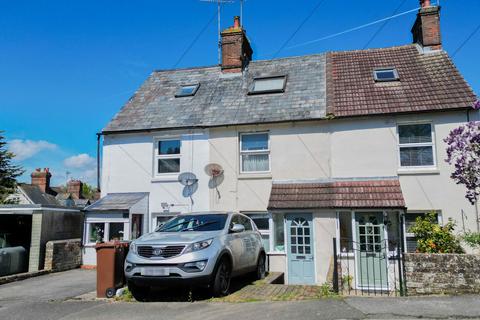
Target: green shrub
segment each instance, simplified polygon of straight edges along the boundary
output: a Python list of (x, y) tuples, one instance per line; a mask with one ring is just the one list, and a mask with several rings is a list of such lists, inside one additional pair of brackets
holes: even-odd
[(475, 248), (480, 248), (480, 233), (478, 232), (467, 232), (463, 237), (463, 239), (470, 247)]
[(464, 253), (464, 251), (460, 245), (460, 241), (453, 233), (455, 226), (454, 221), (450, 219), (445, 225), (441, 226), (437, 223), (437, 218), (435, 212), (431, 212), (422, 217), (417, 217), (416, 221), (409, 231), (414, 234), (417, 240), (417, 252), (422, 253)]

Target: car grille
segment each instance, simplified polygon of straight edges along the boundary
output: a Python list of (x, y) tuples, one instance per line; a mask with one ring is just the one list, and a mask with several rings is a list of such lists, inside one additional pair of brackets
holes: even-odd
[[(137, 250), (138, 254), (139, 255), (146, 258), (169, 258), (174, 257), (180, 255), (185, 247), (186, 246), (183, 245), (179, 246), (157, 246), (159, 247), (151, 246), (138, 246)], [(159, 253), (157, 249), (161, 249)]]

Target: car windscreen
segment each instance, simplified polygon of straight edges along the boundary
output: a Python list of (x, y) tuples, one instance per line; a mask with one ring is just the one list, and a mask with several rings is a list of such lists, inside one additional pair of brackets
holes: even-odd
[(200, 214), (198, 215), (180, 215), (168, 221), (163, 225), (156, 230), (158, 232), (177, 232), (200, 231), (216, 231), (221, 230), (224, 228), (227, 218), (227, 214)]

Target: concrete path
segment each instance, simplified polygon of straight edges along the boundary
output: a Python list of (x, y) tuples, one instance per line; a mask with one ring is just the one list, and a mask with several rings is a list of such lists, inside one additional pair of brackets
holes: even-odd
[(0, 320), (28, 319), (43, 320), (62, 320), (99, 319), (114, 320), (159, 319), (218, 320), (222, 319), (263, 320), (273, 319), (278, 320), (286, 319), (290, 320), (331, 319), (470, 319), (480, 318), (480, 296), (385, 298), (372, 297), (367, 299), (362, 297), (325, 299), (307, 301), (287, 302), (216, 303), (206, 301), (193, 303), (181, 302), (128, 303), (104, 301), (79, 301), (72, 298), (95, 290), (95, 271), (75, 270), (47, 275), (0, 286)]

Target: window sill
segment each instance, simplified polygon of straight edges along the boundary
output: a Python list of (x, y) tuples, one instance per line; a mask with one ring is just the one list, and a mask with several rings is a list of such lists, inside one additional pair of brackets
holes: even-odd
[(238, 180), (257, 179), (272, 179), (272, 177), (271, 173), (240, 173), (238, 177)]
[(168, 174), (160, 176), (156, 176), (151, 179), (152, 184), (153, 183), (158, 182), (178, 182), (178, 177), (179, 173), (174, 173), (176, 174)]
[(402, 168), (397, 170), (397, 174), (400, 175), (411, 175), (426, 174), (430, 174), (434, 175), (436, 174), (440, 174), (440, 169), (439, 171), (436, 167), (434, 168)]
[(267, 251), (267, 255), (274, 256), (286, 256), (286, 253), (284, 252), (273, 251), (269, 251), (268, 253)]

